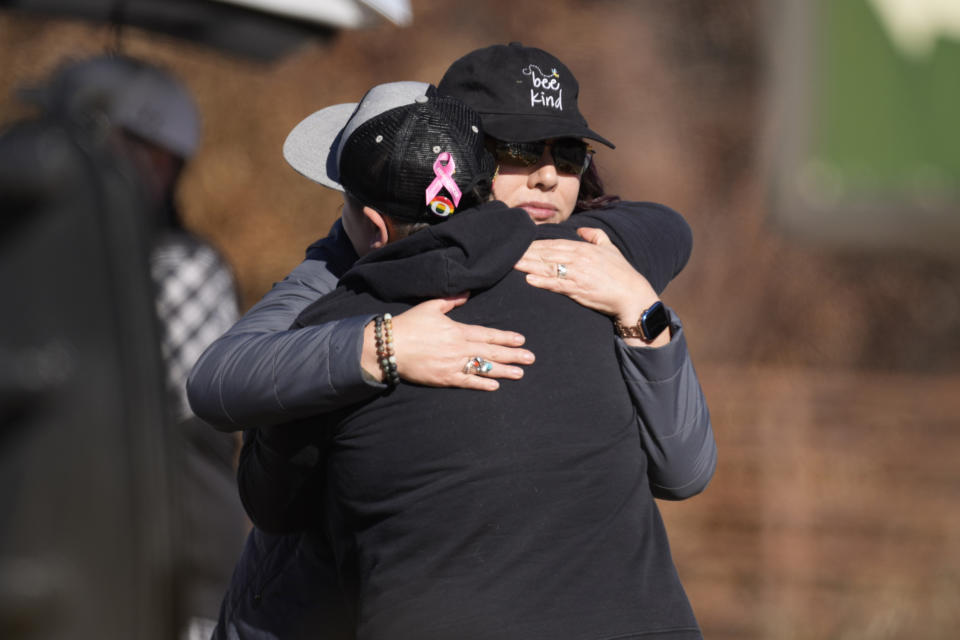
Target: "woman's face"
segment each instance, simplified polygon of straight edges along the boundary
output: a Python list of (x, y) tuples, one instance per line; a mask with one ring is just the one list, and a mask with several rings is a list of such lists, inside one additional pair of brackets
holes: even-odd
[(532, 166), (498, 160), (498, 173), (493, 183), (493, 196), (511, 207), (523, 208), (537, 224), (562, 222), (571, 216), (575, 206), (580, 187), (580, 176), (574, 173), (564, 173), (557, 170), (548, 145), (544, 149), (539, 162)]

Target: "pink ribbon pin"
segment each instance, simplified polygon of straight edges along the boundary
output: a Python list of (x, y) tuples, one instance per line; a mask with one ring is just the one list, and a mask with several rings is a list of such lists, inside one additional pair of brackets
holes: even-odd
[(456, 167), (454, 159), (449, 152), (442, 152), (437, 157), (433, 165), (433, 170), (436, 177), (426, 189), (426, 203), (429, 204), (439, 192), (441, 188), (445, 188), (453, 199), (455, 205), (459, 204), (462, 194), (459, 188), (452, 178)]

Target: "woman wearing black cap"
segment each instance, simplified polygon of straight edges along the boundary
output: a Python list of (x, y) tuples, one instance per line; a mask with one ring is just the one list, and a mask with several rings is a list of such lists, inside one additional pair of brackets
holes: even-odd
[[(579, 83), (566, 66), (551, 53), (515, 42), (476, 50), (453, 62), (438, 85), (439, 92), (459, 98), (480, 113), (489, 146), (500, 165), (494, 187), (495, 197), (511, 206), (524, 208), (537, 223), (561, 223), (576, 212), (604, 207), (635, 210), (637, 218), (657, 225), (661, 265), (683, 266), (689, 254), (689, 231), (679, 216), (656, 204), (621, 202), (618, 197), (606, 195), (587, 138), (613, 148), (612, 143), (589, 128), (578, 107)], [(530, 274), (528, 283), (570, 296), (579, 303), (613, 317), (618, 335), (633, 347), (659, 347), (670, 343), (669, 317), (649, 281), (662, 282), (662, 274), (646, 270), (649, 280), (631, 267), (603, 233), (584, 228), (580, 234), (588, 243), (561, 240), (537, 242), (516, 267)], [(652, 317), (660, 317), (657, 335), (644, 335), (645, 326), (652, 334)]]

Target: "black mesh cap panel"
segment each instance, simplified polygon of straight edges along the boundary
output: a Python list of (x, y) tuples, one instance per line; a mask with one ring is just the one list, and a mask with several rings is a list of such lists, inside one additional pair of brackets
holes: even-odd
[[(441, 153), (448, 152), (456, 164), (452, 178), (462, 192), (462, 198), (455, 210), (462, 210), (488, 199), (495, 165), (494, 159), (485, 148), (479, 115), (457, 99), (432, 97), (423, 101), (389, 110), (358, 127), (344, 145), (340, 159), (340, 179), (343, 187), (365, 204), (402, 221), (437, 223), (447, 218), (433, 212), (426, 202), (425, 192), (435, 178), (434, 164)], [(445, 188), (439, 194), (454, 200)]]

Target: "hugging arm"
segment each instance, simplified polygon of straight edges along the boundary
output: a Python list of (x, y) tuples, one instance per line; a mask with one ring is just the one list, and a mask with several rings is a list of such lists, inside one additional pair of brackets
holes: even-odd
[[(583, 305), (620, 320), (625, 325), (633, 325), (689, 260), (693, 240), (689, 226), (678, 213), (659, 204), (621, 202), (610, 208), (577, 214), (569, 221), (588, 242), (564, 240), (543, 240), (535, 242), (517, 268), (528, 273), (530, 284), (565, 294)], [(657, 498), (678, 500), (690, 497), (704, 490), (716, 467), (717, 453), (708, 407), (691, 361), (680, 319), (671, 311), (671, 329), (648, 347), (638, 339), (615, 338), (617, 355), (637, 414), (640, 437), (648, 457), (648, 475), (653, 493)], [(550, 277), (556, 261), (567, 265), (567, 278)]]
[(712, 477), (717, 463), (717, 451), (708, 408), (687, 349), (685, 336), (678, 317), (671, 311), (671, 341), (665, 346), (654, 349), (631, 347), (617, 337), (617, 353), (628, 389), (637, 412), (641, 441), (648, 457), (648, 477), (653, 495), (660, 499), (679, 500), (691, 497), (704, 490)]
[[(186, 387), (192, 410), (205, 421), (224, 431), (276, 425), (334, 410), (367, 399), (386, 388), (375, 365), (364, 370), (361, 359), (374, 353), (370, 314), (292, 330), (289, 326), (309, 304), (335, 288), (338, 278), (358, 259), (339, 221), (328, 236), (308, 248), (307, 259), (243, 316), (238, 323), (208, 347), (192, 370)], [(428, 301), (396, 317), (394, 323), (399, 372), (404, 380), (432, 386), (453, 386), (494, 390), (498, 382), (491, 377), (518, 378), (523, 372), (512, 364), (533, 362), (533, 354), (518, 347), (524, 340), (519, 334), (457, 323), (444, 314), (463, 299)], [(474, 354), (495, 362), (495, 369), (488, 378), (464, 375), (459, 366), (449, 367), (451, 357), (461, 364)]]
[(209, 346), (194, 366), (187, 383), (188, 396), (193, 412), (220, 430), (232, 431), (251, 426), (272, 425), (331, 410), (339, 406), (368, 398), (378, 391), (378, 386), (365, 379), (359, 365), (363, 327), (369, 318), (351, 318), (299, 331), (288, 331), (290, 324), (306, 306), (335, 287), (339, 275), (356, 260), (356, 256), (338, 220), (329, 236), (310, 246), (307, 259), (294, 269), (282, 282), (278, 283), (228, 331)]

